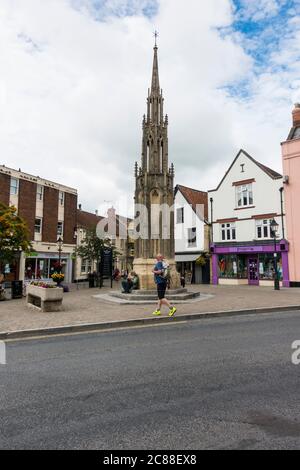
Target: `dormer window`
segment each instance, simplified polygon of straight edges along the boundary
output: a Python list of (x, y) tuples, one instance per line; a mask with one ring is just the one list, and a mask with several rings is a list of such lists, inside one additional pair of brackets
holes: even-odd
[(236, 202), (237, 208), (240, 208), (250, 206), (254, 205), (253, 204), (253, 192), (252, 183), (251, 183), (249, 184), (248, 184), (236, 186)]

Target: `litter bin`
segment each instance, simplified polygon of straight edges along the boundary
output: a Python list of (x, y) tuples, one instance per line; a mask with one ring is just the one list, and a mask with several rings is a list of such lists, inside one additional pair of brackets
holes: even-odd
[(12, 299), (22, 299), (23, 295), (23, 281), (12, 281), (11, 285), (12, 293)]
[(4, 290), (4, 300), (11, 300), (12, 298), (12, 286), (11, 282), (6, 282), (3, 284)]

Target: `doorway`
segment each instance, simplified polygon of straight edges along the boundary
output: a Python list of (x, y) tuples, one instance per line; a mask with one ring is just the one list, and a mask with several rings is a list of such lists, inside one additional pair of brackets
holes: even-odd
[(248, 260), (248, 281), (249, 285), (254, 285), (258, 286), (259, 284), (259, 274), (258, 265), (259, 267), (258, 261), (258, 257), (249, 257)]

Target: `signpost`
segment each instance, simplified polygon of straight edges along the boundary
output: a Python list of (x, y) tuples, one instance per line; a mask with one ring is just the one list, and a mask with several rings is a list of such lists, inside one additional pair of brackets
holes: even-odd
[(101, 253), (100, 274), (100, 286), (102, 289), (103, 285), (103, 280), (108, 278), (109, 280), (110, 278), (111, 286), (112, 289), (113, 285), (113, 252), (112, 248), (106, 247), (108, 248), (103, 248)]

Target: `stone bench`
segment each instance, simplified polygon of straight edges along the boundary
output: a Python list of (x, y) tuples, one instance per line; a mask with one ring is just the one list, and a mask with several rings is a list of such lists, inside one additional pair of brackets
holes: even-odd
[(37, 309), (43, 312), (58, 312), (62, 310), (63, 294), (63, 288), (45, 288), (37, 286), (29, 285), (27, 288), (26, 292), (27, 306), (33, 308)]

